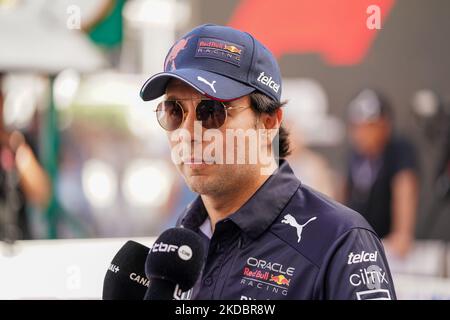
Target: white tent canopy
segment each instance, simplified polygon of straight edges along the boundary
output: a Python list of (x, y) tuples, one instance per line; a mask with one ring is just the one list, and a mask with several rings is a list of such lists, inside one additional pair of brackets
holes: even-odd
[[(54, 74), (68, 68), (74, 69), (80, 72), (90, 72), (104, 67), (108, 64), (101, 52), (80, 30), (68, 28), (67, 23), (71, 13), (67, 9), (72, 5), (79, 9), (83, 19), (89, 17), (96, 8), (92, 5), (87, 5), (88, 1), (52, 1), (51, 6), (48, 0), (29, 0), (27, 1), (18, 1), (16, 5), (4, 8), (0, 7), (0, 71), (33, 71)], [(100, 4), (96, 1), (89, 1), (95, 3)]]

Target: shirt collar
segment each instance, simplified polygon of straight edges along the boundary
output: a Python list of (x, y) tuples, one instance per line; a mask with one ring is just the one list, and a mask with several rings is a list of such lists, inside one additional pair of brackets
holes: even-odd
[[(280, 166), (239, 210), (227, 217), (232, 221), (245, 233), (252, 238), (256, 238), (262, 234), (276, 219), (287, 204), (290, 199), (302, 183), (297, 179), (287, 161), (280, 159)], [(181, 223), (182, 225), (191, 229), (198, 230), (199, 226), (206, 220), (207, 212), (199, 195), (187, 208)]]

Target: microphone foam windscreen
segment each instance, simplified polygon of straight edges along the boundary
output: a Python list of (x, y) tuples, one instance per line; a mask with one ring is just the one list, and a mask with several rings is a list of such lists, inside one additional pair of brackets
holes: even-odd
[(149, 281), (145, 275), (145, 263), (149, 252), (149, 248), (132, 240), (126, 242), (114, 257), (105, 275), (103, 287), (103, 300), (142, 300), (149, 285)]
[(157, 239), (150, 250), (145, 266), (146, 275), (150, 279), (154, 277), (171, 281), (179, 286), (182, 291), (186, 291), (192, 288), (197, 280), (202, 270), (206, 254), (206, 249), (201, 237), (191, 230), (184, 228), (177, 227), (166, 230)]

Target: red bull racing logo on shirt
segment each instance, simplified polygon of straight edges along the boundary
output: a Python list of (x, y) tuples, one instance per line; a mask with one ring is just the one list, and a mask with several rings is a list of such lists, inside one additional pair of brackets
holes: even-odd
[(295, 267), (287, 267), (282, 264), (265, 260), (249, 257), (247, 260), (247, 264), (244, 268), (240, 284), (249, 287), (254, 287), (257, 289), (277, 294), (287, 295), (291, 279), (289, 278), (294, 275)]

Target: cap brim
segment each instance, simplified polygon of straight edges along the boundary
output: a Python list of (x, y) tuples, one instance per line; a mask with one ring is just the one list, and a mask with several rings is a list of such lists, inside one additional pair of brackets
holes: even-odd
[(164, 72), (156, 74), (146, 81), (141, 90), (140, 95), (143, 100), (147, 101), (155, 99), (165, 94), (166, 87), (169, 81), (174, 78), (181, 80), (198, 91), (202, 94), (217, 100), (228, 101), (236, 99), (249, 94), (256, 89), (240, 82), (215, 73), (197, 69), (179, 69), (169, 72)]

